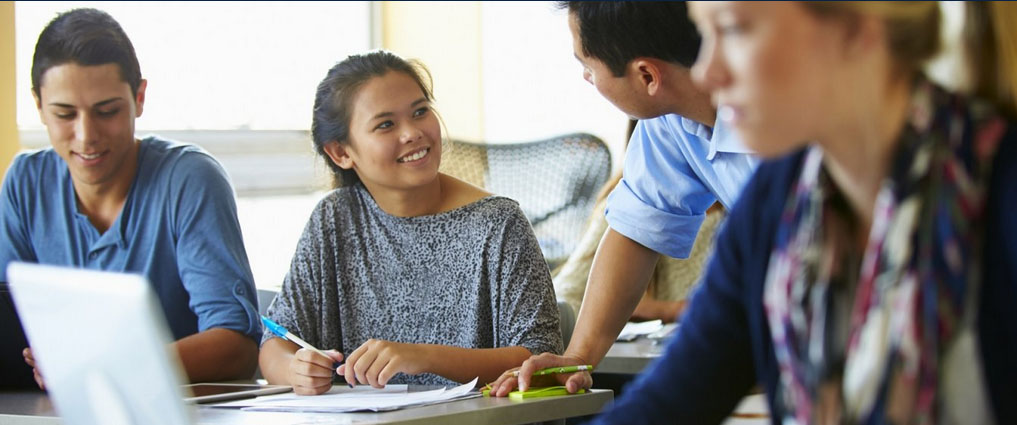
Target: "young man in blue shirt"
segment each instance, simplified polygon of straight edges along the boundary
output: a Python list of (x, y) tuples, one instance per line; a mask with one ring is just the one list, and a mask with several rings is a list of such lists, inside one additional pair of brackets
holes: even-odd
[[(568, 348), (562, 357), (548, 353), (532, 357), (521, 366), (518, 386), (523, 389), (529, 386), (531, 372), (546, 367), (598, 363), (606, 354), (645, 291), (654, 267), (661, 254), (677, 258), (687, 258), (706, 212), (716, 202), (730, 209), (758, 163), (727, 129), (715, 125), (716, 111), (708, 94), (693, 85), (689, 68), (696, 59), (700, 40), (693, 23), (689, 20), (684, 2), (562, 2), (568, 10), (575, 57), (584, 66), (583, 77), (619, 109), (640, 120), (630, 140), (624, 167), (624, 177), (608, 198), (606, 217), (610, 226), (598, 247), (577, 322)], [(561, 377), (571, 393), (593, 383), (588, 372)], [(494, 386), (496, 395), (504, 395), (517, 385), (516, 379), (505, 375)]]
[[(174, 345), (191, 382), (250, 378), (256, 365), (257, 345), (261, 332), (256, 305), (256, 292), (241, 235), (232, 189), (224, 170), (212, 157), (199, 148), (150, 137), (136, 140), (134, 122), (143, 112), (146, 87), (132, 44), (117, 22), (104, 12), (92, 9), (76, 9), (59, 15), (41, 32), (33, 58), (32, 87), (41, 120), (46, 127), (53, 147), (16, 156), (0, 191), (0, 266), (4, 271), (12, 260), (143, 274), (151, 281), (175, 340)], [(41, 388), (45, 385), (28, 347), (23, 354)]]

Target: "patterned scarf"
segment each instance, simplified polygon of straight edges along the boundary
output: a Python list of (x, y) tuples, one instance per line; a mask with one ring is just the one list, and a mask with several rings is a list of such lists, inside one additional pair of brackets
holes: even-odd
[(806, 154), (801, 174), (786, 203), (768, 268), (764, 301), (780, 373), (776, 401), (785, 413), (783, 424), (840, 423), (991, 423), (975, 329), (980, 281), (981, 218), (992, 156), (1006, 128), (1006, 122), (981, 105), (968, 105), (920, 78), (912, 95), (912, 108), (889, 172), (878, 193), (869, 235), (862, 254), (857, 251), (860, 230), (845, 200), (825, 170), (822, 150), (813, 146)]

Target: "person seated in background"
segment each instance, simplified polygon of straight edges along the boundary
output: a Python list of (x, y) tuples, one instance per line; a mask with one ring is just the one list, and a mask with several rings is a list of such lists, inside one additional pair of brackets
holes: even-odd
[(923, 64), (938, 52), (941, 38), (939, 2), (694, 2), (689, 10), (703, 34), (703, 47), (692, 73), (722, 107), (719, 115), (739, 133), (747, 145), (766, 158), (732, 210), (702, 284), (665, 352), (594, 424), (720, 423), (755, 384), (765, 388), (772, 424), (920, 423), (1017, 424), (1017, 309), (1017, 222), (1013, 216), (1017, 200), (1017, 5), (1007, 2), (968, 2), (965, 32), (971, 82), (950, 81), (954, 87), (971, 87), (973, 96), (952, 93), (925, 78)]
[[(687, 259), (676, 259), (662, 254), (655, 266), (646, 290), (630, 317), (630, 321), (661, 320), (665, 323), (675, 322), (687, 306), (687, 300), (699, 279), (712, 249), (715, 232), (724, 218), (724, 211), (720, 204), (715, 204), (708, 211)], [(552, 276), (558, 300), (567, 302), (576, 311), (580, 310), (597, 247), (608, 227), (604, 213), (607, 203), (607, 196), (619, 183), (623, 175), (619, 172), (612, 176), (597, 197), (588, 226), (576, 249)]]
[[(172, 142), (153, 136), (135, 139), (135, 121), (143, 112), (147, 82), (142, 76), (134, 47), (118, 23), (106, 13), (95, 9), (75, 9), (58, 15), (44, 28), (36, 44), (31, 73), (32, 91), (42, 123), (46, 126), (52, 147), (15, 156), (0, 190), (0, 271), (16, 261), (143, 274), (152, 284), (175, 341), (173, 345), (191, 382), (250, 378), (255, 370), (261, 325), (257, 315), (255, 288), (242, 239), (232, 190), (227, 175), (215, 159), (198, 147)], [(29, 347), (22, 353), (42, 388), (45, 365), (37, 365)]]
[[(492, 394), (505, 397), (517, 386), (524, 391), (529, 387), (531, 374), (541, 368), (600, 363), (645, 294), (650, 278), (661, 255), (677, 258), (689, 257), (709, 208), (718, 202), (726, 209), (733, 205), (758, 162), (718, 119), (708, 93), (693, 84), (690, 72), (701, 40), (687, 13), (685, 2), (602, 2), (572, 1), (559, 3), (568, 10), (568, 23), (572, 36), (574, 55), (583, 67), (583, 77), (619, 109), (638, 120), (627, 149), (622, 178), (607, 199), (605, 218), (608, 224), (593, 259), (583, 301), (569, 345), (563, 355), (540, 354), (520, 365), (518, 378), (507, 374), (494, 383)], [(545, 377), (541, 385), (550, 385), (552, 380), (565, 385), (570, 392), (592, 385), (592, 375), (585, 372)]]
[(336, 188), (318, 203), (305, 228), (280, 291), (266, 315), (316, 347), (332, 349), (325, 352), (331, 359), (265, 332), (260, 357), (261, 370), (270, 383), (292, 385), (297, 394), (320, 394), (331, 388), (336, 372), (349, 383), (381, 387), (389, 383), (444, 385), (468, 382), (478, 377), (486, 382), (537, 352), (562, 352), (559, 317), (550, 274), (529, 223), (516, 202), (487, 192), (438, 171), (443, 147), (440, 120), (433, 106), (430, 75), (422, 65), (382, 50), (349, 57), (332, 67), (317, 88), (311, 130), (314, 147), (333, 172)]

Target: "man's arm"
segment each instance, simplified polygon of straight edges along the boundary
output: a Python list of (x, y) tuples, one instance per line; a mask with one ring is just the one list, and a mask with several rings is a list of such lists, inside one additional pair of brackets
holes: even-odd
[(250, 379), (257, 365), (257, 339), (261, 334), (261, 326), (257, 310), (257, 295), (243, 243), (232, 190), (225, 172), (213, 158), (205, 153), (190, 152), (177, 160), (169, 177), (171, 184), (170, 194), (177, 200), (170, 220), (175, 226), (177, 267), (180, 279), (189, 296), (187, 303), (198, 319), (197, 333), (178, 340), (175, 344), (190, 380), (194, 382), (229, 379)]
[(222, 328), (213, 328), (182, 338), (174, 343), (180, 359), (190, 382), (201, 382), (243, 379), (250, 379), (257, 364), (258, 356), (258, 348), (256, 343), (249, 337), (238, 332)]
[[(532, 373), (545, 367), (600, 363), (631, 315), (646, 289), (660, 254), (639, 244), (609, 228), (603, 238), (594, 259), (588, 284), (575, 329), (565, 354), (561, 356), (545, 353), (531, 357), (523, 363), (519, 370), (518, 386), (523, 391), (530, 386)], [(570, 393), (590, 386), (592, 381), (587, 373), (554, 376), (563, 381)], [(492, 393), (498, 396), (505, 396), (517, 386), (517, 379), (504, 374), (492, 386)]]
[(601, 361), (632, 314), (646, 290), (651, 275), (660, 255), (656, 252), (640, 244), (609, 228), (605, 233), (593, 262), (587, 287), (570, 344), (564, 354), (586, 360), (588, 364), (595, 364)]

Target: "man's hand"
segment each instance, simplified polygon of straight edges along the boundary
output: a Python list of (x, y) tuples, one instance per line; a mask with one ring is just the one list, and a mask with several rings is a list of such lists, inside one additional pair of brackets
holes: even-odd
[[(533, 373), (541, 369), (552, 367), (580, 365), (590, 364), (583, 359), (576, 356), (562, 356), (549, 353), (544, 353), (539, 355), (532, 356), (522, 364), (519, 368), (508, 371), (491, 384), (491, 395), (500, 397), (504, 397), (518, 386), (521, 391), (526, 391), (533, 383), (539, 386), (564, 385), (569, 393), (574, 393), (581, 389), (586, 389), (592, 387), (592, 376), (587, 371), (568, 374), (556, 374), (534, 377)], [(513, 376), (512, 372), (518, 370), (518, 378)]]
[(33, 355), (30, 347), (23, 349), (23, 356), (26, 362), (29, 366), (33, 368), (33, 372), (34, 378), (36, 382), (40, 389), (46, 390), (44, 380), (37, 366)]

